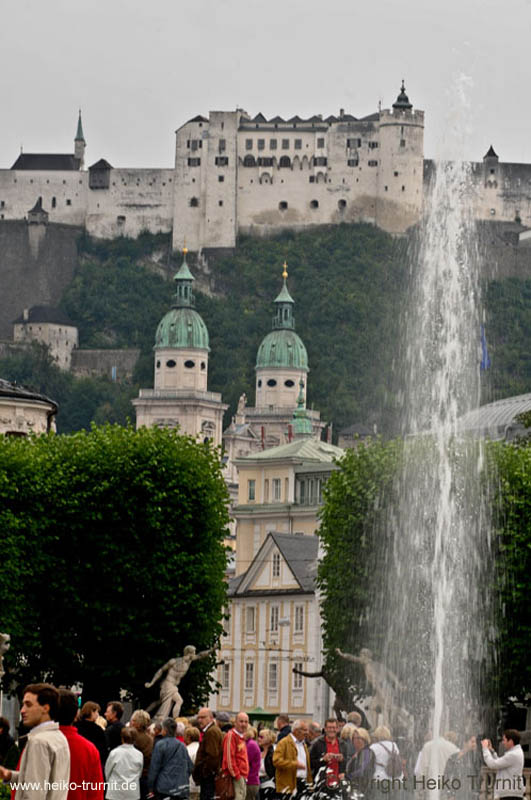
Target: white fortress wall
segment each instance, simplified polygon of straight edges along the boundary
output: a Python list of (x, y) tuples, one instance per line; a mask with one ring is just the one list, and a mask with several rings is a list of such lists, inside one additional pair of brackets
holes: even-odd
[(24, 219), (41, 196), (43, 208), (48, 213), (50, 222), (78, 225), (84, 225), (87, 202), (88, 173), (75, 170), (66, 171), (46, 170), (39, 171), (3, 169), (0, 173), (0, 219), (13, 220)]
[(122, 235), (135, 237), (145, 230), (155, 233), (172, 231), (173, 221), (174, 169), (137, 169), (111, 168), (109, 176), (109, 188), (87, 188), (87, 205), (86, 226), (88, 233), (96, 237), (109, 238)]

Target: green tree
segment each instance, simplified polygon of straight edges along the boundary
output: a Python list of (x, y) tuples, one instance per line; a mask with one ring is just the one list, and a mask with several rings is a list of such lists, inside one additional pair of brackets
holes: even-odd
[[(208, 446), (166, 430), (106, 426), (68, 436), (0, 440), (0, 582), (9, 590), (9, 601), (2, 606), (1, 628), (13, 634), (8, 662), (11, 676), (23, 683), (45, 677), (63, 684), (83, 681), (85, 697), (108, 699), (122, 688), (145, 700), (143, 685), (164, 661), (182, 651), (187, 643), (205, 649), (216, 644), (222, 631), (221, 618), (226, 596), (224, 577), (226, 558), (223, 542), (228, 521), (226, 488), (220, 472), (219, 454)], [(214, 657), (194, 665), (187, 680), (185, 701), (188, 707), (205, 698)]]
[(529, 600), (531, 581), (531, 442), (526, 439), (515, 443), (490, 445), (495, 459), (498, 491), (495, 497), (496, 507), (496, 525), (494, 543), (496, 553), (496, 587), (498, 594), (498, 662), (497, 680), (501, 698), (515, 696), (524, 702), (531, 691), (531, 663), (529, 657), (531, 638), (531, 613)]
[(319, 534), (324, 552), (318, 571), (318, 584), (322, 594), (323, 640), (326, 657), (325, 669), (331, 677), (334, 688), (342, 698), (363, 696), (367, 689), (362, 671), (347, 663), (336, 654), (336, 648), (356, 653), (370, 640), (375, 641), (382, 632), (369, 627), (375, 620), (368, 615), (372, 587), (378, 584), (378, 566), (382, 551), (386, 546), (381, 539), (383, 533), (377, 523), (390, 497), (402, 449), (401, 443), (397, 440), (386, 443), (376, 438), (371, 443), (348, 450), (339, 463), (339, 469), (330, 476), (325, 489), (325, 502), (321, 515)]

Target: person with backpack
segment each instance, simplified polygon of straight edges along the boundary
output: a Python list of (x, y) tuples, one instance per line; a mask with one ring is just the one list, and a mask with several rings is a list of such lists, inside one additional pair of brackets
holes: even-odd
[(391, 733), (388, 727), (382, 725), (377, 727), (373, 733), (373, 737), (375, 741), (370, 747), (375, 759), (375, 767), (373, 775), (373, 781), (379, 781), (403, 778), (403, 769), (402, 760), (397, 745), (391, 740)]
[(346, 774), (347, 779), (351, 782), (353, 789), (362, 793), (367, 794), (374, 771), (375, 765), (375, 757), (373, 752), (370, 748), (370, 737), (369, 733), (366, 729), (355, 727), (352, 734), (352, 741), (354, 748), (354, 754), (347, 763)]

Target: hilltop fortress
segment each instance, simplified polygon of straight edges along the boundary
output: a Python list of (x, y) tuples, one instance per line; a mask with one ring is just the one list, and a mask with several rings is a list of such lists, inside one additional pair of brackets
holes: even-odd
[[(234, 247), (239, 232), (265, 236), (286, 229), (303, 229), (309, 226), (347, 222), (370, 222), (393, 234), (402, 234), (419, 220), (432, 165), (423, 152), (424, 112), (413, 108), (403, 86), (391, 109), (382, 109), (359, 120), (341, 110), (338, 116), (284, 119), (277, 117), (267, 120), (261, 113), (252, 118), (243, 110), (210, 112), (209, 117), (197, 116), (176, 130), (175, 165), (167, 169), (138, 169), (116, 168), (103, 158), (85, 168), (86, 145), (80, 115), (72, 154), (21, 154), (10, 169), (0, 169), (0, 220), (25, 220), (35, 224), (58, 223), (83, 227), (94, 237), (137, 236), (141, 231), (172, 232), (174, 249), (178, 249), (185, 239), (190, 250)], [(492, 146), (481, 162), (472, 163), (474, 213), (477, 219), (492, 219), (531, 226), (531, 164), (500, 163)]]

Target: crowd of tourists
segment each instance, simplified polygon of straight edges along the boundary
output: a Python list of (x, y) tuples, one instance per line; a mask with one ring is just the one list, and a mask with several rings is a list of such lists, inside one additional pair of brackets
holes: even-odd
[(102, 717), (98, 703), (86, 701), (80, 708), (73, 692), (46, 684), (32, 684), (24, 690), (21, 711), (22, 722), (28, 732), (16, 742), (10, 734), (8, 721), (0, 716), (0, 779), (10, 788), (12, 800), (228, 800), (273, 800), (281, 796), (352, 799), (414, 791), (422, 798), (428, 798), (433, 790), (448, 800), (479, 797), (481, 765), (495, 771), (494, 799), (499, 800), (522, 800), (524, 758), (517, 730), (506, 730), (501, 743), (503, 752), (498, 756), (489, 740), (466, 735), (461, 743), (452, 731), (436, 739), (429, 736), (418, 753), (405, 741), (394, 741), (390, 729), (382, 724), (369, 732), (366, 720), (357, 710), (347, 715), (347, 720), (328, 719), (322, 722), (278, 716), (273, 730), (263, 724), (251, 725), (247, 713), (241, 711), (231, 720), (228, 714), (201, 708), (193, 718), (178, 717), (152, 721), (147, 711), (136, 709), (125, 725), (123, 704), (110, 700)]

